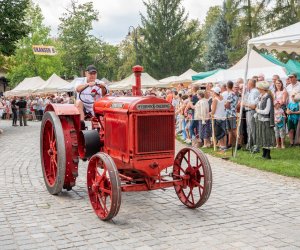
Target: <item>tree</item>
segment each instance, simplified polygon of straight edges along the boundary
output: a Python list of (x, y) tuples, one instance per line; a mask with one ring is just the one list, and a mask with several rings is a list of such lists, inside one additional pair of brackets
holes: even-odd
[(228, 46), (227, 53), (229, 64), (230, 65), (234, 64), (243, 57), (246, 52), (247, 46), (248, 37), (249, 33), (248, 24), (249, 19), (248, 19), (247, 15), (241, 14), (240, 9), (239, 3), (234, 0), (224, 0), (225, 12), (225, 19), (227, 23), (229, 31)]
[[(257, 1), (255, 5), (251, 0), (236, 0), (237, 4), (241, 7), (239, 9), (242, 15), (243, 13), (246, 17), (246, 25), (248, 33), (248, 37), (250, 40), (253, 36), (257, 35), (257, 30), (255, 27), (257, 26), (257, 20), (262, 21), (259, 17), (261, 13), (265, 11), (266, 7), (270, 4), (271, 0), (263, 0)], [(256, 23), (254, 26), (255, 21)]]
[(133, 44), (129, 39), (125, 39), (120, 43), (118, 48), (119, 52), (120, 60), (120, 66), (118, 70), (118, 80), (120, 80), (126, 77), (132, 73), (132, 68), (134, 64), (135, 66), (136, 56)]
[(222, 14), (222, 8), (219, 6), (211, 6), (206, 14), (206, 17), (204, 23), (201, 28), (202, 30), (203, 38), (204, 40), (208, 40), (209, 38), (211, 29), (215, 24), (218, 19)]
[(277, 0), (275, 5), (273, 9), (268, 12), (267, 17), (267, 23), (268, 27), (271, 31), (285, 27), (300, 21), (300, 2), (296, 0)]
[(211, 32), (211, 30), (215, 25), (222, 13), (221, 7), (219, 6), (214, 6), (210, 7), (206, 15), (205, 21), (201, 27), (201, 33), (200, 38), (201, 46), (198, 58), (197, 57), (197, 62), (193, 63), (196, 66), (192, 67), (198, 71), (202, 71), (206, 70), (206, 62), (204, 59), (206, 56), (209, 43), (208, 42), (210, 38)]
[(182, 0), (175, 0), (171, 1), (167, 0), (149, 0), (144, 3), (147, 9), (147, 16), (141, 15), (143, 42), (140, 43), (143, 59), (143, 64), (147, 72), (159, 79), (167, 76), (180, 74), (186, 70), (191, 66), (198, 54), (200, 46), (200, 37), (195, 37), (195, 33), (199, 28), (195, 22), (189, 23), (187, 21), (187, 14), (185, 14), (185, 10), (181, 5)]
[(27, 77), (40, 76), (45, 79), (47, 79), (54, 73), (60, 75), (63, 69), (60, 57), (58, 55), (54, 56), (48, 56), (34, 55), (32, 49), (32, 45), (52, 45), (56, 46), (57, 42), (50, 38), (50, 28), (43, 25), (43, 18), (41, 10), (39, 6), (33, 4), (31, 1), (27, 11), (26, 9), (25, 20), (30, 28), (30, 32), (28, 36), (23, 38), (18, 42), (16, 51), (14, 56), (11, 56), (9, 60), (9, 68), (8, 77), (11, 81), (12, 85), (18, 83)]
[(133, 32), (129, 32), (129, 33), (123, 41), (122, 40), (118, 47), (119, 52), (120, 66), (118, 70), (118, 78), (119, 80), (124, 78), (128, 76), (132, 73), (132, 67), (137, 64), (142, 64), (142, 49), (141, 47), (144, 40), (144, 36), (142, 34), (142, 28), (138, 26), (137, 28), (134, 28)]
[(90, 33), (92, 29), (92, 24), (94, 21), (98, 21), (98, 12), (93, 7), (93, 3), (89, 2), (82, 4), (78, 4), (73, 0), (71, 0), (71, 9), (60, 18), (61, 23), (59, 26), (59, 38), (62, 44), (61, 50), (63, 62), (66, 69), (66, 74), (69, 76), (75, 75), (82, 74), (86, 66), (90, 64), (94, 61), (95, 57), (99, 52), (101, 41), (92, 35)]
[(266, 11), (264, 11), (265, 7), (269, 4), (270, 1), (263, 0), (254, 2), (249, 0), (225, 0), (224, 3), (226, 7), (226, 12), (225, 16), (229, 29), (229, 37), (228, 48), (227, 52), (230, 65), (235, 63), (243, 57), (246, 52), (247, 48), (247, 43), (249, 39), (262, 33), (265, 33), (266, 28), (265, 21), (265, 15)]
[(204, 59), (206, 63), (206, 70), (211, 70), (219, 68), (224, 68), (224, 69), (228, 67), (228, 55), (227, 55), (229, 44), (228, 38), (229, 36), (229, 28), (227, 23), (225, 19), (226, 9), (225, 5), (224, 3), (222, 14), (218, 17), (217, 21), (213, 27), (212, 27), (208, 42), (207, 51)]
[(29, 27), (25, 21), (25, 13), (28, 6), (29, 0), (1, 0), (0, 9), (0, 15), (1, 19), (0, 26), (0, 53), (3, 53), (5, 55), (9, 55), (13, 54), (16, 48), (16, 42), (23, 37), (27, 35), (29, 31)]
[(98, 75), (101, 78), (105, 77), (106, 78), (110, 80), (117, 80), (118, 78), (118, 71), (121, 64), (119, 54), (119, 50), (117, 46), (111, 45), (105, 42), (101, 43), (98, 49), (99, 53), (95, 56), (95, 60), (94, 63), (98, 70)]

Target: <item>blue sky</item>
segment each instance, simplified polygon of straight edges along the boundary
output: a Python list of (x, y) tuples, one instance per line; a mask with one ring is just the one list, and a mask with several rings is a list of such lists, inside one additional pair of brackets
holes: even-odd
[[(137, 26), (140, 22), (140, 13), (145, 14), (145, 8), (142, 0), (90, 0), (94, 3), (94, 7), (99, 11), (100, 15), (99, 21), (93, 24), (94, 27), (93, 34), (107, 42), (113, 44), (117, 44), (127, 36), (129, 26)], [(33, 2), (39, 4), (42, 10), (45, 19), (44, 22), (46, 25), (51, 27), (51, 35), (56, 36), (59, 23), (59, 19), (69, 6), (71, 1), (67, 0), (33, 0)], [(188, 13), (190, 18), (198, 19), (203, 22), (209, 7), (222, 4), (223, 0), (183, 0), (183, 5)], [(80, 3), (89, 2), (85, 0), (76, 0)]]

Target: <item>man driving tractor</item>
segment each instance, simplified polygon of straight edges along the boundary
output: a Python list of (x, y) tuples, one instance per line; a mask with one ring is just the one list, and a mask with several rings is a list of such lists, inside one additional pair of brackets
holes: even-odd
[(85, 116), (93, 116), (94, 114), (93, 107), (94, 101), (104, 96), (108, 93), (108, 90), (105, 83), (104, 82), (97, 79), (97, 70), (95, 66), (93, 65), (89, 65), (86, 69), (85, 73), (85, 77), (75, 85), (75, 89), (77, 93), (77, 99), (75, 104), (78, 109), (80, 114), (81, 123), (82, 128), (84, 128), (84, 122)]

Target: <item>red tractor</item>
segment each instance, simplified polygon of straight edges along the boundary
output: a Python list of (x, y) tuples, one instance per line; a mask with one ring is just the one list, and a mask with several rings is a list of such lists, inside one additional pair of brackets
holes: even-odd
[(136, 76), (136, 86), (132, 86), (134, 95), (130, 97), (120, 97), (106, 96), (94, 103), (94, 115), (91, 119), (92, 130), (81, 130), (79, 113), (76, 107), (70, 104), (49, 104), (46, 108), (41, 127), (40, 142), (40, 150), (43, 175), (47, 189), (52, 194), (59, 194), (63, 189), (70, 190), (74, 187), (78, 173), (79, 159), (89, 160), (87, 171), (87, 188), (91, 204), (98, 217), (103, 220), (109, 220), (118, 214), (121, 203), (121, 192), (144, 191), (174, 187), (180, 201), (189, 208), (197, 208), (203, 205), (209, 198), (212, 186), (212, 176), (210, 164), (206, 156), (198, 148), (188, 147), (181, 149), (175, 157), (175, 137), (174, 110), (171, 104), (163, 99), (153, 96), (140, 96), (141, 90), (141, 81), (140, 76), (143, 69), (141, 66), (134, 66), (133, 70)]

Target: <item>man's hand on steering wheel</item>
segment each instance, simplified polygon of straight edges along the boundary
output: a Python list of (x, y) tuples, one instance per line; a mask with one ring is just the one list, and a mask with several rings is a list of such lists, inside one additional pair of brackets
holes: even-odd
[(89, 87), (92, 87), (96, 85), (96, 82), (92, 81), (94, 82), (89, 82), (87, 83)]
[(101, 89), (102, 95), (103, 96), (105, 96), (107, 93), (106, 85), (103, 83), (98, 83), (96, 82), (94, 86), (96, 86)]
[[(90, 102), (82, 100), (81, 96), (83, 91), (88, 87), (92, 87), (93, 88), (90, 94), (86, 94), (89, 95), (91, 95), (94, 99), (98, 94), (99, 96), (98, 91), (100, 88), (101, 90), (102, 96), (105, 96), (107, 94), (107, 90), (105, 84), (101, 83), (98, 83), (93, 81), (93, 82), (86, 83), (86, 87), (79, 92), (79, 99), (84, 103), (88, 104), (92, 104), (95, 102)], [(93, 87), (97, 87), (97, 89), (95, 88)]]

